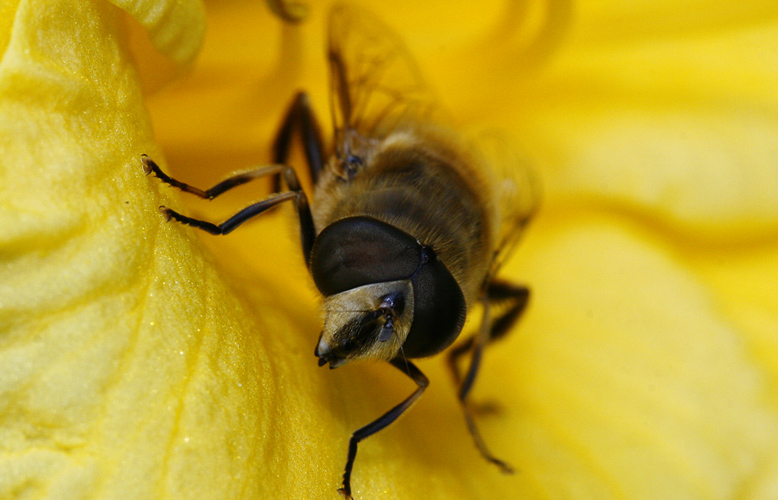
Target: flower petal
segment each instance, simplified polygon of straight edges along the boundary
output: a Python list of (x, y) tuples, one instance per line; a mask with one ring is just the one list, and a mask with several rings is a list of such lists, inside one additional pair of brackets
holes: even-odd
[[(506, 98), (505, 106), (518, 106), (522, 111), (511, 124), (535, 157), (550, 167), (545, 177), (551, 196), (578, 198), (587, 203), (612, 204), (670, 226), (674, 231), (699, 241), (738, 241), (765, 238), (778, 230), (778, 179), (775, 166), (778, 161), (778, 120), (774, 111), (778, 106), (775, 89), (778, 84), (778, 59), (774, 51), (764, 51), (778, 40), (778, 17), (773, 16), (758, 23), (745, 23), (656, 39), (640, 37), (595, 44), (572, 40), (561, 49), (552, 66)], [(571, 28), (584, 30), (586, 25)]]
[(205, 28), (205, 11), (201, 0), (176, 1), (172, 0), (111, 0), (111, 2), (131, 15), (147, 29), (152, 42), (158, 51), (166, 55), (179, 64), (184, 64), (190, 62), (198, 52), (203, 40)]
[(577, 209), (554, 212), (537, 222), (511, 271), (534, 285), (532, 308), (518, 331), (490, 354), (490, 364), (478, 385), (486, 396), (506, 400), (500, 387), (517, 387), (516, 408), (508, 413), (514, 421), (503, 428), (522, 451), (518, 464), (529, 484), (536, 484), (535, 495), (562, 496), (573, 488), (579, 498), (729, 498), (771, 482), (762, 472), (778, 463), (778, 414), (771, 377), (745, 335), (723, 314), (717, 296), (689, 265), (685, 257), (669, 251), (667, 239), (624, 216)]
[(263, 428), (256, 421), (265, 415), (248, 402), (260, 400), (244, 386), (256, 388), (255, 370), (262, 368), (257, 350), (239, 348), (249, 330), (239, 306), (190, 241), (176, 226), (166, 226), (157, 209), (162, 200), (156, 193), (157, 183), (144, 175), (139, 160), (141, 152), (156, 153), (137, 78), (122, 32), (125, 18), (118, 9), (103, 2), (22, 0), (12, 12), (13, 26), (0, 68), (0, 148), (4, 160), (0, 168), (0, 263), (3, 278), (0, 282), (0, 496), (44, 495), (50, 498), (92, 498), (237, 497), (257, 494), (259, 475), (245, 475), (247, 461), (255, 465), (254, 440), (244, 437)]

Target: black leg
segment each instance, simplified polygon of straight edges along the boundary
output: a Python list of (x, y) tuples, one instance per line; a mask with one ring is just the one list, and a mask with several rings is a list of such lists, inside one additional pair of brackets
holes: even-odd
[[(458, 397), (462, 406), (468, 428), (481, 454), (489, 461), (495, 464), (505, 473), (513, 473), (512, 469), (508, 464), (492, 455), (486, 446), (475, 424), (467, 397), (472, 387), (479, 368), (484, 347), (489, 343), (504, 336), (520, 316), (525, 308), (529, 298), (529, 290), (525, 287), (519, 287), (503, 283), (496, 282), (491, 284), (487, 290), (486, 295), (482, 300), (484, 311), (481, 325), (477, 334), (450, 351), (448, 361), (455, 382), (459, 388)], [(472, 352), (470, 366), (463, 380), (458, 367), (459, 358), (468, 352)], [(491, 318), (492, 306), (504, 306), (504, 311), (493, 322)]]
[[(273, 161), (277, 164), (283, 164), (287, 162), (293, 136), (297, 129), (300, 133), (312, 181), (315, 185), (326, 160), (323, 155), (324, 149), (319, 125), (311, 108), (307, 94), (299, 92), (290, 106), (273, 143)], [(280, 174), (273, 177), (273, 189), (276, 193), (281, 190)]]
[(297, 197), (297, 193), (291, 192), (282, 193), (270, 198), (251, 205), (245, 208), (222, 223), (217, 225), (203, 220), (195, 219), (182, 215), (175, 211), (164, 206), (160, 207), (160, 211), (166, 216), (168, 220), (172, 219), (176, 221), (205, 231), (214, 235), (226, 235), (248, 220), (274, 207), (282, 202)]
[(144, 171), (147, 175), (153, 173), (164, 182), (185, 192), (192, 194), (201, 198), (210, 200), (233, 188), (241, 185), (255, 179), (269, 175), (280, 174), (285, 166), (281, 165), (272, 165), (260, 167), (249, 171), (237, 174), (227, 179), (204, 191), (200, 189), (179, 181), (165, 174), (157, 164), (150, 158), (144, 154), (141, 157)]
[(260, 177), (279, 174), (283, 175), (290, 190), (249, 206), (242, 210), (219, 225), (185, 216), (165, 207), (159, 207), (167, 218), (195, 227), (215, 235), (228, 234), (243, 223), (252, 218), (284, 201), (295, 199), (297, 206), (301, 232), (301, 242), (306, 263), (308, 266), (311, 251), (316, 234), (311, 212), (307, 197), (301, 187), (294, 170), (290, 167), (283, 165), (273, 165), (262, 167), (231, 177), (207, 190), (202, 190), (179, 181), (165, 174), (156, 163), (144, 154), (141, 158), (146, 175), (152, 173), (168, 184), (205, 199), (212, 199), (230, 189)]
[(357, 451), (358, 442), (380, 431), (392, 423), (404, 412), (417, 401), (429, 384), (427, 377), (412, 363), (402, 358), (395, 358), (389, 362), (398, 369), (405, 373), (417, 383), (418, 387), (409, 397), (376, 420), (354, 432), (349, 442), (348, 456), (344, 474), (342, 487), (338, 491), (348, 500), (352, 500), (351, 491), (351, 475)]
[(459, 368), (459, 361), (461, 357), (472, 350), (476, 336), (474, 335), (468, 338), (464, 341), (456, 345), (449, 351), (447, 360), (449, 365), (449, 369), (452, 375), (454, 385), (459, 389), (462, 385), (462, 377)]
[(285, 117), (273, 143), (274, 165), (259, 168), (233, 176), (204, 191), (177, 180), (164, 173), (156, 163), (145, 154), (141, 157), (145, 173), (153, 173), (163, 181), (184, 191), (205, 199), (212, 199), (235, 187), (264, 176), (272, 176), (273, 192), (278, 194), (281, 190), (280, 181), (282, 175), (291, 193), (283, 193), (245, 208), (221, 224), (217, 225), (209, 222), (187, 217), (165, 207), (160, 207), (167, 218), (201, 229), (212, 234), (227, 234), (246, 221), (286, 200), (295, 199), (300, 220), (301, 242), (306, 265), (310, 265), (310, 256), (316, 233), (308, 200), (293, 169), (284, 165), (288, 157), (293, 134), (298, 127), (301, 133), (308, 166), (313, 180), (315, 183), (324, 165), (323, 149), (320, 130), (305, 93), (299, 92)]
[[(492, 307), (501, 309), (491, 325), (487, 342), (490, 343), (500, 339), (507, 333), (520, 317), (527, 305), (530, 293), (528, 288), (503, 282), (493, 282), (487, 289), (486, 293), (489, 303)], [(473, 335), (466, 340), (455, 346), (448, 353), (448, 364), (456, 387), (462, 387), (462, 380), (459, 368), (459, 361), (462, 356), (472, 351), (477, 335)], [(465, 397), (472, 384), (472, 379), (465, 391)]]
[(490, 342), (500, 339), (505, 336), (520, 317), (529, 302), (530, 290), (524, 286), (519, 286), (504, 282), (493, 282), (487, 290), (487, 296), (492, 306), (500, 308), (500, 313), (495, 319), (491, 326), (490, 337)]

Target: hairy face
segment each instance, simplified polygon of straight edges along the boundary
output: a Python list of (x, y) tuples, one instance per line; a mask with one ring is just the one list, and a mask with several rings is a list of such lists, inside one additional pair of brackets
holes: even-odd
[(324, 304), (325, 316), (324, 327), (316, 351), (320, 364), (329, 363), (332, 369), (354, 359), (377, 359), (390, 360), (397, 355), (411, 328), (413, 317), (413, 288), (409, 279), (397, 281), (366, 285), (339, 293), (326, 298)]

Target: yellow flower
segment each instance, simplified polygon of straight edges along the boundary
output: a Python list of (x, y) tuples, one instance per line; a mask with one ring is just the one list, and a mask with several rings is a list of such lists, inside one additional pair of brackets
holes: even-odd
[[(352, 480), (356, 499), (576, 498), (768, 499), (778, 497), (778, 242), (778, 8), (763, 2), (591, 2), (579, 5), (564, 2), (399, 4), (370, 6), (405, 38), (442, 102), (463, 124), (501, 126), (520, 139), (517, 148), (533, 162), (545, 188), (544, 206), (504, 276), (533, 287), (532, 307), (511, 336), (487, 351), (473, 399), (499, 403), (500, 412), (478, 418), (485, 440), (519, 472), (506, 477), (482, 460), (471, 443), (441, 358), (420, 362), (432, 385), (406, 417), (362, 444)], [(180, 178), (204, 188), (233, 170), (264, 161), (283, 110), (298, 88), (306, 88), (323, 123), (329, 115), (323, 50), (325, 6), (312, 3), (305, 23), (285, 25), (260, 2), (214, 2), (208, 6), (209, 33), (191, 73), (184, 75), (200, 45), (204, 27), (202, 5), (193, 1), (148, 3), (50, 0), (16, 0), (0, 7), (0, 498), (322, 498), (336, 498), (350, 432), (378, 416), (413, 390), (413, 383), (384, 364), (354, 364), (332, 371), (317, 368), (313, 350), (320, 327), (317, 300), (301, 258), (291, 210), (261, 218), (223, 239), (165, 222), (156, 207), (164, 204), (219, 220), (265, 192), (262, 183), (212, 204), (181, 202), (175, 191), (144, 175), (138, 157), (147, 152)]]

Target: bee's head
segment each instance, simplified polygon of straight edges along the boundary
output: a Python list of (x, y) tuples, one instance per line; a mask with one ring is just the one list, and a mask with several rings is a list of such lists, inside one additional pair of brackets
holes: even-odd
[(403, 231), (391, 225), (369, 217), (353, 217), (339, 220), (327, 227), (318, 235), (311, 254), (310, 269), (317, 287), (324, 296), (325, 324), (315, 352), (321, 366), (328, 363), (333, 369), (353, 359), (393, 359), (400, 350), (409, 358), (430, 356), (450, 345), (461, 330), (465, 316), (465, 301), (459, 285), (434, 252)]
[(319, 358), (319, 365), (329, 364), (332, 369), (354, 359), (391, 359), (395, 357), (410, 332), (413, 319), (413, 292), (410, 279), (392, 282), (369, 284), (326, 297), (324, 302), (325, 316), (324, 326), (315, 353)]

